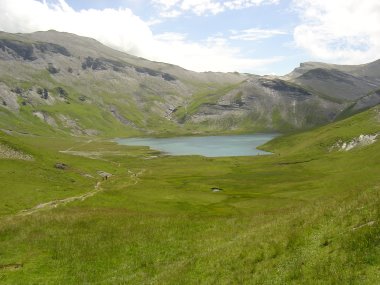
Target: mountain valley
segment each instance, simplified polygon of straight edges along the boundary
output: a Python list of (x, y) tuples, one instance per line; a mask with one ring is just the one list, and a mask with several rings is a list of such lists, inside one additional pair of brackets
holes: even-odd
[[(337, 65), (313, 62), (304, 63), (286, 76), (263, 76), (241, 73), (193, 72), (174, 65), (150, 61), (114, 50), (92, 39), (50, 30), (28, 34), (0, 33), (0, 284), (314, 284), (379, 284), (380, 274), (380, 60), (362, 65)], [(159, 137), (198, 136), (221, 136), (259, 133), (276, 133), (275, 138), (257, 148), (271, 154), (254, 156), (230, 156), (172, 155), (139, 145), (118, 145), (115, 138), (144, 137), (154, 140)], [(212, 142), (208, 148), (217, 148)]]

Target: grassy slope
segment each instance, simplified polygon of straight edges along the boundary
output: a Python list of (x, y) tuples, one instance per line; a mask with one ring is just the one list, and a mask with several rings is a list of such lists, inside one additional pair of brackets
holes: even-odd
[[(26, 91), (22, 94), (25, 98), (28, 89), (45, 88), (49, 91), (49, 97), (59, 98), (56, 88), (61, 87), (69, 94), (66, 103), (57, 101), (52, 105), (46, 105), (44, 101), (38, 102), (18, 96), (19, 104), (28, 102), (26, 106), (20, 105), (21, 113), (12, 113), (0, 107), (0, 128), (10, 128), (18, 131), (44, 134), (44, 128), (53, 133), (55, 128), (59, 133), (70, 133), (70, 129), (63, 126), (62, 122), (57, 118), (57, 114), (65, 115), (76, 121), (81, 129), (96, 129), (101, 137), (131, 136), (155, 133), (160, 134), (183, 134), (192, 132), (175, 121), (171, 121), (164, 117), (164, 108), (157, 105), (178, 104), (176, 98), (181, 98), (183, 92), (182, 83), (175, 84), (165, 80), (161, 80), (154, 76), (141, 77), (141, 73), (133, 75), (127, 81), (123, 75), (108, 72), (83, 70), (80, 66), (81, 61), (62, 59), (58, 57), (51, 57), (52, 61), (62, 70), (56, 74), (50, 74), (46, 69), (48, 62), (43, 65), (34, 65), (27, 61), (3, 62), (0, 74), (0, 82), (12, 89), (19, 87)], [(211, 82), (204, 83), (203, 80), (189, 80), (190, 74), (185, 73), (179, 81), (184, 83), (185, 88), (195, 92), (195, 96), (189, 100), (191, 112), (195, 112), (202, 103), (213, 102), (224, 93), (236, 86), (228, 82), (236, 82), (226, 75), (226, 83), (223, 79), (216, 80), (217, 76), (210, 76)], [(56, 120), (58, 127), (52, 127), (32, 115), (32, 111), (43, 111)], [(118, 107), (118, 114), (133, 124), (124, 124), (112, 116), (110, 109), (110, 105)], [(15, 35), (1, 34), (1, 38), (12, 39), (23, 42), (26, 38)], [(75, 72), (71, 73), (66, 72), (67, 67), (74, 68)], [(27, 38), (26, 42), (29, 46), (33, 42)], [(119, 59), (121, 64), (131, 64)], [(181, 118), (187, 115), (180, 109), (182, 113)], [(85, 99), (85, 103), (78, 98)], [(48, 59), (52, 55), (46, 55)], [(191, 125), (193, 129), (197, 126)]]
[[(278, 138), (263, 147), (275, 151), (275, 155), (269, 156), (232, 158), (164, 157), (145, 159), (151, 155), (146, 149), (121, 147), (100, 141), (86, 142), (78, 140), (30, 137), (19, 140), (6, 136), (2, 139), (35, 154), (35, 162), (0, 161), (2, 183), (9, 186), (1, 188), (0, 253), (0, 284), (76, 284), (80, 283), (105, 284), (296, 284), (304, 283), (343, 284), (374, 284), (380, 280), (380, 211), (380, 176), (380, 143), (346, 152), (330, 152), (326, 150), (339, 139), (348, 140), (363, 133), (380, 132), (379, 109), (375, 108), (342, 121), (304, 133)], [(79, 171), (95, 175), (99, 169), (116, 174), (112, 179), (102, 184), (104, 191), (89, 199), (24, 217), (14, 217), (9, 215), (24, 207), (55, 198), (91, 190), (95, 181), (81, 176)], [(74, 145), (74, 151), (103, 152), (102, 160), (57, 153)], [(52, 163), (59, 160), (70, 164), (72, 168), (64, 172), (52, 168)], [(13, 186), (18, 176), (23, 175), (32, 182)], [(29, 200), (34, 193), (33, 183), (39, 183), (40, 195)], [(223, 192), (211, 193), (210, 187), (223, 187)], [(55, 182), (62, 187), (62, 192), (52, 190)], [(23, 264), (19, 269), (12, 268), (11, 264)], [(37, 175), (44, 172), (46, 177)]]
[[(50, 95), (56, 98), (60, 97), (52, 90), (59, 86), (63, 87), (69, 94), (67, 102), (57, 102), (53, 105), (46, 105), (40, 104), (35, 106), (29, 105), (20, 107), (20, 113), (13, 113), (4, 108), (0, 108), (0, 128), (5, 128), (25, 132), (36, 133), (42, 135), (50, 135), (55, 133), (68, 134), (71, 132), (70, 128), (65, 127), (56, 114), (62, 114), (76, 121), (80, 129), (94, 129), (98, 131), (100, 136), (109, 138), (117, 136), (122, 136), (127, 137), (140, 135), (150, 135), (153, 133), (157, 135), (167, 135), (190, 134), (195, 131), (206, 133), (210, 131), (214, 132), (220, 132), (229, 126), (223, 125), (216, 128), (208, 125), (202, 126), (194, 124), (186, 125), (181, 125), (169, 120), (158, 114), (151, 112), (155, 102), (160, 100), (156, 95), (144, 94), (146, 102), (144, 106), (139, 106), (126, 94), (118, 93), (111, 96), (107, 93), (99, 92), (96, 94), (98, 98), (102, 103), (96, 102), (82, 102), (78, 99), (81, 94), (76, 92), (74, 88), (70, 86), (66, 86), (55, 81), (48, 75), (42, 79), (31, 82), (15, 83), (9, 78), (0, 78), (0, 81), (8, 82), (10, 86), (20, 86), (26, 90), (31, 87), (40, 86), (45, 87), (45, 80), (52, 80), (52, 85), (55, 88), (49, 88)], [(214, 88), (218, 90), (210, 94), (210, 90), (203, 91), (195, 95), (194, 99), (191, 99), (190, 105), (187, 110), (185, 107), (180, 108), (176, 114), (178, 118), (183, 119), (187, 116), (197, 111), (202, 104), (213, 102), (237, 85), (229, 85), (222, 87), (215, 85)], [(52, 127), (35, 116), (32, 115), (33, 111), (44, 111), (57, 122), (58, 127)], [(121, 116), (133, 123), (133, 126), (124, 124), (113, 117), (107, 106), (109, 105), (118, 106), (118, 111)], [(249, 130), (249, 128), (243, 128), (243, 132)], [(200, 86), (196, 88), (205, 89)], [(106, 87), (102, 86), (101, 91)], [(24, 100), (19, 99), (20, 103)]]

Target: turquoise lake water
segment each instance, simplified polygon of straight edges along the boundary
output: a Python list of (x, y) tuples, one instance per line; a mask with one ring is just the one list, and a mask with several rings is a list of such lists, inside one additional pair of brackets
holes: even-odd
[(270, 153), (255, 149), (259, 146), (278, 136), (278, 134), (250, 134), (248, 135), (209, 136), (176, 137), (168, 138), (137, 138), (117, 139), (116, 142), (123, 145), (138, 146), (147, 146), (153, 149), (172, 155), (199, 155), (207, 157), (243, 156), (252, 156)]

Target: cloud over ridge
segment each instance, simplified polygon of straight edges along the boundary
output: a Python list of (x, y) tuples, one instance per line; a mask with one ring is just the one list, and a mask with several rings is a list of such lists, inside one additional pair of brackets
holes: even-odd
[[(239, 48), (231, 45), (227, 40), (215, 41), (212, 37), (197, 41), (191, 41), (187, 39), (186, 35), (171, 33), (158, 34), (154, 35), (151, 30), (149, 24), (138, 17), (129, 8), (109, 9), (98, 10), (91, 9), (76, 11), (63, 0), (58, 0), (50, 2), (34, 0), (1, 0), (0, 11), (0, 29), (9, 32), (16, 32), (27, 33), (52, 29), (76, 34), (93, 38), (113, 48), (152, 60), (175, 64), (191, 70), (200, 71), (238, 71), (247, 72), (273, 62), (280, 61), (280, 57), (258, 59), (246, 58), (242, 56)], [(271, 0), (252, 0), (248, 1), (232, 0), (243, 2), (250, 2), (273, 1)], [(201, 2), (202, 0), (187, 1), (187, 3)], [(170, 0), (168, 5), (176, 2), (176, 0)]]
[(347, 64), (356, 64), (378, 59), (380, 54), (380, 2), (377, 0), (367, 0), (363, 1), (351, 0), (336, 0), (332, 1), (316, 0), (293, 0), (293, 4), (302, 22), (294, 28), (294, 40), (297, 46), (307, 51), (315, 58)]

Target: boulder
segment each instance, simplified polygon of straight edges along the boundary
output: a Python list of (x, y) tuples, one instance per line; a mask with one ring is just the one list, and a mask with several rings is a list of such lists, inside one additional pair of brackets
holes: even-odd
[(56, 163), (55, 166), (55, 168), (64, 170), (68, 168), (68, 167), (69, 166), (64, 163)]

